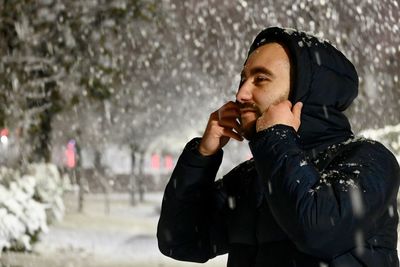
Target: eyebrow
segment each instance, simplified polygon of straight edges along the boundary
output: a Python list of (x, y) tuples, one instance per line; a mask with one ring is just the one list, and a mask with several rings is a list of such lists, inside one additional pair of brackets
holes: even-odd
[[(262, 66), (257, 66), (250, 69), (250, 76), (260, 73), (270, 76), (271, 78), (275, 78), (275, 76), (272, 71)], [(243, 69), (241, 73), (241, 78), (245, 77), (245, 72)]]

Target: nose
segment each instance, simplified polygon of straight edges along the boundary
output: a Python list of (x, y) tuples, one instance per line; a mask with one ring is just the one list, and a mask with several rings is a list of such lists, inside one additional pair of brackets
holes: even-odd
[(248, 82), (250, 81), (244, 81), (240, 86), (236, 94), (236, 101), (243, 103), (248, 102), (252, 100), (252, 93), (251, 84)]

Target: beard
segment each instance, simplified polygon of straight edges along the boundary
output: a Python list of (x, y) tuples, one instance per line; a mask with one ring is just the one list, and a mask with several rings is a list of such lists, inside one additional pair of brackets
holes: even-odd
[(244, 113), (246, 114), (241, 114), (239, 118), (239, 122), (241, 127), (241, 131), (240, 134), (247, 140), (249, 140), (255, 135), (256, 131), (256, 124), (257, 120), (261, 115), (262, 113), (258, 107), (254, 104), (248, 103), (244, 103), (246, 104), (241, 104), (239, 105), (242, 111), (243, 109), (252, 110)]
[[(241, 103), (237, 100), (236, 103), (241, 110), (241, 114), (239, 118), (239, 122), (241, 127), (241, 131), (240, 133), (246, 140), (250, 140), (256, 133), (256, 123), (258, 118), (262, 116), (262, 115), (268, 108), (262, 111), (255, 103)], [(267, 107), (271, 105), (275, 105), (283, 101), (288, 99), (289, 89), (287, 92), (280, 95), (270, 104)], [(242, 115), (242, 111), (248, 111), (243, 113)]]
[(241, 134), (245, 139), (249, 141), (255, 135), (256, 131), (256, 123), (257, 119), (254, 120), (247, 123), (241, 123)]

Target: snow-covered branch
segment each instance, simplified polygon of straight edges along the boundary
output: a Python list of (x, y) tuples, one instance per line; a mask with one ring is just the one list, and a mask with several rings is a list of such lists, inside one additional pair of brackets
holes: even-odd
[(62, 218), (64, 213), (64, 207), (62, 199), (62, 193), (69, 185), (62, 178), (55, 165), (47, 164), (34, 164), (28, 166), (28, 171), (23, 175), (18, 171), (9, 168), (1, 167), (0, 170), (0, 252), (5, 249), (31, 250), (31, 246), (38, 234), (48, 231), (48, 223)]

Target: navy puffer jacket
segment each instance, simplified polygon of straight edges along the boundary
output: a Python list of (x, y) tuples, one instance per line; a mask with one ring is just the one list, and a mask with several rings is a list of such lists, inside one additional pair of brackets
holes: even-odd
[(290, 100), (294, 103), (301, 100), (304, 104), (299, 132), (286, 125), (277, 125), (257, 133), (249, 144), (254, 157), (238, 166), (219, 180), (215, 181), (215, 177), (222, 160), (223, 151), (207, 157), (200, 155), (196, 149), (200, 139), (196, 138), (189, 142), (180, 157), (165, 191), (157, 234), (160, 251), (167, 256), (184, 261), (204, 262), (220, 254), (228, 253), (228, 267), (295, 266), (300, 267), (325, 266), (333, 267), (358, 266), (399, 266), (397, 251), (397, 231), (398, 219), (396, 198), (399, 186), (400, 168), (393, 154), (378, 142), (354, 137), (347, 119), (342, 113), (357, 95), (358, 79), (355, 69), (345, 56), (328, 43), (303, 32), (273, 27), (266, 29), (257, 36), (250, 49), (249, 54), (263, 44), (273, 41), (280, 42), (288, 48), (293, 68)]

